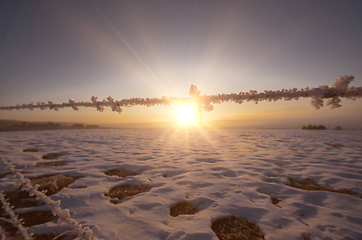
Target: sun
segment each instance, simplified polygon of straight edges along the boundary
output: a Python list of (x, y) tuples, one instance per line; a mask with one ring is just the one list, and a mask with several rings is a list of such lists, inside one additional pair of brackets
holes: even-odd
[(189, 104), (191, 105), (179, 105), (178, 108), (178, 122), (183, 123), (196, 123), (197, 119), (195, 111), (195, 108), (193, 104)]

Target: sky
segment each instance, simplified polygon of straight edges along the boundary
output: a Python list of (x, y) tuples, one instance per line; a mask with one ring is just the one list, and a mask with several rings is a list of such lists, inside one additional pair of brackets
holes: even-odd
[[(43, 102), (63, 103), (71, 99), (78, 101), (89, 101), (92, 96), (104, 99), (110, 96), (117, 100), (136, 97), (188, 97), (190, 85), (195, 84), (202, 94), (235, 93), (252, 90), (262, 91), (294, 88), (317, 87), (321, 85), (332, 85), (335, 79), (344, 74), (356, 76), (350, 86), (362, 86), (362, 1), (340, 0), (272, 1), (216, 1), (212, 0), (176, 1), (116, 1), (76, 0), (48, 1), (44, 0), (26, 1), (0, 1), (0, 106), (13, 106), (17, 104)], [(292, 128), (310, 124), (322, 124), (333, 127), (339, 125), (345, 128), (362, 128), (362, 98), (355, 101), (342, 99), (342, 107), (337, 109), (324, 108), (317, 110), (311, 106), (310, 100), (268, 102), (235, 104), (227, 103), (216, 105), (213, 111), (203, 113), (204, 121), (217, 122), (220, 126)], [(78, 112), (71, 109), (51, 110), (40, 110), (0, 111), (0, 119), (10, 119), (26, 121), (53, 121), (114, 124), (123, 123), (174, 122), (178, 118), (176, 106), (166, 106), (124, 108), (120, 115), (108, 109), (101, 113), (95, 109), (81, 108)]]

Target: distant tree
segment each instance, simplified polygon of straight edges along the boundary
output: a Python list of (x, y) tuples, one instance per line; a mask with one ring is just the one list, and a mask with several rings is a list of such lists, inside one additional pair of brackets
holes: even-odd
[(84, 128), (84, 125), (82, 124), (75, 124), (71, 126), (74, 128)]
[(341, 126), (337, 126), (333, 129), (336, 130), (342, 130), (342, 127)]
[(307, 127), (305, 126), (302, 127), (303, 130), (324, 130), (328, 129), (323, 125), (320, 125), (318, 126), (309, 124)]
[(99, 126), (97, 125), (87, 125), (87, 128), (99, 128)]

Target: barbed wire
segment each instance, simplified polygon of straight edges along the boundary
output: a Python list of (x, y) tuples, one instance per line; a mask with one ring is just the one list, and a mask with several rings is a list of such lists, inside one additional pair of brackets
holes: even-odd
[(72, 108), (78, 112), (79, 107), (94, 108), (103, 113), (105, 107), (109, 107), (116, 112), (121, 113), (123, 107), (142, 106), (169, 105), (194, 104), (199, 118), (202, 117), (202, 111), (211, 111), (214, 109), (213, 105), (225, 102), (232, 102), (241, 104), (245, 101), (252, 101), (256, 103), (260, 101), (274, 101), (283, 100), (287, 101), (294, 100), (299, 100), (299, 98), (312, 98), (311, 105), (317, 109), (319, 109), (324, 106), (324, 99), (328, 99), (327, 105), (333, 109), (341, 107), (340, 103), (342, 98), (355, 100), (362, 97), (362, 87), (349, 87), (349, 84), (356, 78), (352, 75), (340, 75), (335, 81), (331, 88), (327, 85), (323, 85), (316, 88), (310, 88), (308, 87), (299, 89), (295, 88), (291, 89), (271, 90), (266, 90), (262, 93), (252, 89), (248, 92), (243, 92), (227, 94), (207, 95), (202, 95), (195, 85), (191, 85), (189, 93), (190, 97), (186, 98), (175, 97), (149, 98), (132, 98), (119, 100), (115, 100), (111, 96), (99, 102), (97, 97), (92, 96), (90, 102), (77, 102), (73, 99), (69, 99), (67, 103), (56, 104), (51, 101), (46, 102), (40, 102), (13, 106), (1, 106), (0, 110), (17, 110), (52, 109), (56, 111), (65, 108)]
[[(50, 198), (43, 192), (38, 191), (37, 189), (39, 185), (32, 186), (29, 179), (26, 179), (19, 169), (15, 169), (15, 167), (3, 157), (0, 152), (0, 164), (4, 164), (6, 168), (12, 172), (14, 178), (16, 178), (18, 183), (23, 191), (28, 191), (30, 196), (34, 196), (35, 195), (37, 199), (41, 200), (47, 204), (52, 211), (53, 215), (59, 217), (58, 223), (63, 222), (72, 228), (72, 232), (73, 232), (77, 235), (76, 239), (83, 240), (97, 240), (97, 237), (92, 236), (93, 232), (89, 227), (84, 227), (80, 224), (70, 217), (70, 212), (68, 209), (64, 209), (60, 208), (60, 200), (55, 201)], [(19, 226), (18, 222), (16, 222), (16, 215), (13, 219), (17, 225), (19, 230), (23, 231)]]
[[(22, 223), (23, 223), (21, 219), (19, 219), (17, 215), (13, 212), (13, 206), (11, 206), (9, 202), (7, 202), (1, 190), (0, 192), (0, 201), (2, 204), (5, 211), (10, 217), (11, 220), (8, 222), (10, 223), (19, 230), (20, 234), (23, 236), (24, 240), (31, 240), (32, 238), (32, 234), (28, 234), (28, 228), (23, 226)], [(1, 229), (0, 230), (5, 232), (3, 232), (3, 237), (6, 236), (5, 231), (5, 230)]]

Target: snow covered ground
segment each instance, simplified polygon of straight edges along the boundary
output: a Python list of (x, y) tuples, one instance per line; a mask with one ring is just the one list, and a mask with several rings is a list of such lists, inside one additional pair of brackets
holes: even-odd
[[(50, 197), (54, 200), (61, 200), (61, 208), (70, 210), (71, 217), (84, 226), (89, 226), (93, 231), (93, 235), (99, 239), (115, 240), (152, 239), (218, 240), (211, 228), (211, 223), (217, 219), (231, 215), (248, 219), (259, 225), (267, 240), (278, 239), (299, 239), (310, 234), (310, 239), (362, 239), (362, 131), (256, 130), (200, 130), (196, 129), (164, 130), (136, 130), (84, 130), (0, 132), (0, 151), (6, 160), (22, 170), (23, 175), (28, 178), (52, 174), (62, 174), (76, 176), (84, 176)], [(124, 184), (149, 186), (151, 190), (124, 199), (118, 204), (111, 203), (109, 197), (105, 196), (113, 187)], [(325, 191), (309, 191), (289, 186), (290, 182), (289, 178), (300, 180), (310, 178), (320, 185), (336, 189), (348, 189), (354, 191), (356, 195), (350, 195)], [(170, 216), (170, 207), (182, 201), (188, 201), (200, 210), (196, 214), (188, 215)], [(117, 168), (140, 173), (123, 179), (117, 176), (108, 176), (104, 172)], [(62, 231), (54, 221), (29, 228), (38, 233), (54, 230)], [(0, 179), (0, 190), (8, 188), (16, 183), (10, 174)], [(65, 166), (33, 167), (36, 163), (53, 162), (65, 161)], [(50, 160), (40, 158), (47, 153), (61, 153), (63, 156)], [(22, 152), (28, 148), (37, 149), (39, 152)], [(4, 166), (0, 166), (0, 173), (6, 172)], [(273, 205), (271, 198), (281, 200)]]

